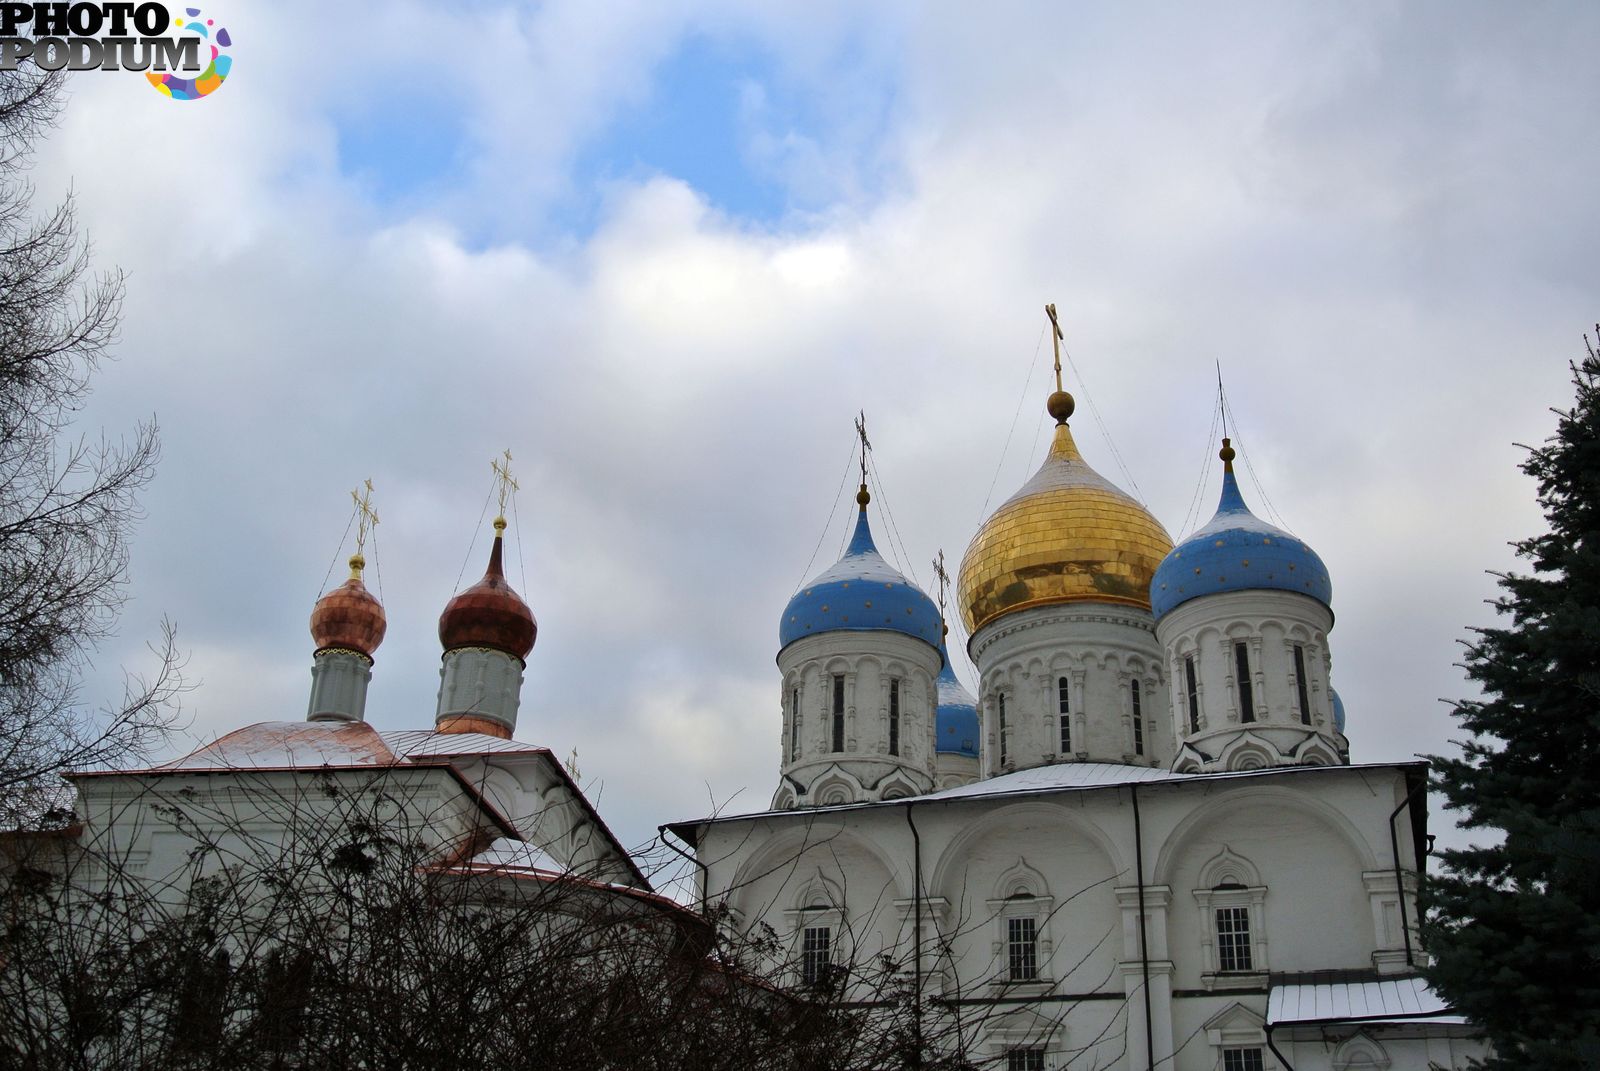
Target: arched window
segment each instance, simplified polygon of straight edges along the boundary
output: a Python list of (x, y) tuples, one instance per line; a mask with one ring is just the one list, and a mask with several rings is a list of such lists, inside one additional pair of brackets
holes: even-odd
[(900, 736), (901, 718), (900, 705), (901, 681), (896, 678), (890, 680), (889, 701), (889, 740), (888, 747), (890, 755), (898, 756), (900, 752)]
[(996, 883), (994, 897), (988, 901), (996, 926), (994, 949), (997, 960), (997, 983), (1034, 983), (1047, 981), (1051, 947), (1045, 932), (1051, 913), (1052, 900), (1048, 894), (1042, 876), (1024, 861), (1020, 861)]
[(1069, 679), (1065, 676), (1058, 678), (1059, 751), (1061, 755), (1066, 756), (1072, 752), (1071, 731), (1070, 688)]
[(1302, 724), (1309, 726), (1312, 722), (1306, 678), (1306, 669), (1303, 644), (1293, 644), (1293, 657), (1300, 717)]
[(1189, 730), (1191, 734), (1199, 733), (1199, 706), (1197, 681), (1193, 654), (1185, 657), (1185, 669), (1189, 722)]
[(1235, 659), (1237, 692), (1241, 722), (1254, 722), (1256, 718), (1253, 696), (1253, 682), (1250, 669), (1247, 644), (1243, 642), (1235, 642), (1233, 646)]
[(832, 678), (832, 752), (844, 752), (845, 720), (845, 679), (843, 674), (834, 674)]
[(797, 761), (800, 756), (801, 718), (801, 688), (797, 685), (792, 689), (791, 702), (791, 725), (790, 758), (791, 762)]
[(1200, 872), (1200, 888), (1193, 893), (1204, 915), (1203, 922), (1205, 973), (1202, 978), (1208, 988), (1221, 989), (1258, 985), (1262, 974), (1268, 970), (1266, 959), (1267, 942), (1263, 931), (1265, 889), (1255, 868), (1249, 861), (1226, 848), (1203, 866)]
[(1142, 719), (1142, 706), (1141, 683), (1137, 678), (1131, 682), (1132, 724), (1135, 755), (1144, 755), (1144, 731)]
[(1004, 693), (998, 693), (997, 698), (998, 724), (998, 743), (999, 763), (1002, 767), (1007, 762), (1007, 735), (1006, 712), (1006, 698)]

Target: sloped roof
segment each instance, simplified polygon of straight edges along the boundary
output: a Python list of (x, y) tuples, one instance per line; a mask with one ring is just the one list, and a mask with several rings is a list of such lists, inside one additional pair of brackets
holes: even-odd
[(1466, 1018), (1457, 1013), (1418, 976), (1364, 981), (1338, 981), (1291, 984), (1274, 984), (1269, 991), (1267, 1021), (1272, 1026), (1353, 1022), (1380, 1022), (1399, 1023), (1423, 1021), (1456, 1025), (1468, 1023)]

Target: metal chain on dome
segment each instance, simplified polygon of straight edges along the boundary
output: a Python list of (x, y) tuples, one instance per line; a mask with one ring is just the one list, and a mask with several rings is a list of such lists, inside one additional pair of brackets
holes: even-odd
[(1209, 481), (1209, 474), (1212, 470), (1215, 456), (1213, 448), (1219, 423), (1222, 417), (1222, 387), (1219, 361), (1218, 366), (1218, 388), (1211, 417), (1211, 423), (1202, 453), (1200, 473), (1179, 535), (1179, 541), (1187, 537), (1198, 525), (1200, 511), (1203, 507), (1204, 493)]
[(1048, 326), (1041, 328), (1035, 350), (1027, 365), (1028, 372), (1016, 411), (1014, 415), (993, 476), (979, 515), (978, 524), (980, 528), (989, 516), (988, 507), (1007, 455), (1017, 422), (1031, 391), (1032, 380), (1037, 372), (1038, 359)]
[(1224, 393), (1222, 400), (1225, 420), (1232, 419), (1232, 435), (1238, 445), (1237, 452), (1243, 460), (1247, 471), (1256, 490), (1272, 521), (1290, 535), (1295, 535), (1294, 531), (1276, 509), (1268, 496), (1264, 485), (1256, 473), (1250, 461), (1250, 456), (1239, 431), (1237, 421)]
[(1073, 359), (1069, 349), (1063, 343), (1062, 350), (1074, 375), (1074, 384), (1078, 387), (1086, 402), (1108, 447), (1113, 460), (1122, 476), (1133, 491), (1133, 497), (1148, 511), (1149, 507), (1131, 472), (1126, 465), (1111, 434), (1109, 426), (1101, 415), (1084, 378)]
[[(883, 490), (883, 485), (874, 465), (868, 471), (875, 489), (881, 512), (887, 521), (891, 540), (891, 550), (893, 554), (895, 542), (899, 544), (899, 552), (894, 563), (905, 573), (909, 573), (913, 581), (920, 590), (922, 586), (914, 567), (909, 564), (911, 557), (904, 544), (887, 501), (887, 497)], [(905, 559), (904, 563), (897, 559), (903, 555)]]
[[(847, 485), (851, 467), (856, 457), (856, 443), (852, 440), (851, 450), (848, 456), (839, 488), (836, 493), (830, 513), (811, 554), (791, 595), (799, 591), (811, 574), (811, 568), (831, 526), (837, 507)], [(841, 545), (841, 558), (843, 549)]]
[(350, 518), (335, 551), (329, 567), (317, 595), (312, 600), (314, 605), (327, 590), (328, 581), (337, 565), (343, 550), (344, 543), (348, 538), (350, 530), (354, 524), (358, 510), (353, 506)]
[(487, 513), (487, 508), (494, 495), (494, 487), (491, 483), (490, 490), (486, 496), (482, 510), (473, 530), (473, 536), (466, 553), (455, 586), (453, 590), (459, 592), (461, 588), (461, 583), (471, 559), (477, 536), (483, 527), (483, 521)]
[(383, 588), (381, 576), (381, 556), (376, 547), (376, 534), (377, 526), (375, 523), (369, 530), (368, 534), (372, 542), (372, 561), (378, 589), (378, 597), (381, 604), (384, 600)]

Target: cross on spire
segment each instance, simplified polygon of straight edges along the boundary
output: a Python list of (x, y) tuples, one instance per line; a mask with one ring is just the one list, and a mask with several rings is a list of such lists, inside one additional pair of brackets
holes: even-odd
[(350, 561), (351, 573), (352, 578), (358, 579), (365, 564), (364, 545), (368, 535), (379, 522), (379, 517), (371, 502), (374, 487), (370, 478), (364, 481), (364, 489), (350, 491), (357, 517), (356, 550)]
[(497, 529), (504, 527), (506, 504), (511, 494), (520, 489), (519, 484), (512, 475), (510, 469), (512, 455), (508, 447), (503, 453), (504, 464), (499, 458), (491, 460), (491, 466), (497, 482), (498, 506)]
[(1056, 306), (1052, 302), (1044, 307), (1050, 322), (1054, 355), (1054, 369), (1056, 380), (1056, 388), (1058, 392), (1063, 390), (1062, 379), (1061, 350), (1060, 345), (1064, 338), (1059, 323)]
[(866, 483), (867, 455), (871, 448), (866, 429), (864, 410), (860, 410), (855, 423), (861, 446), (860, 464), (861, 470), (861, 482), (864, 488)]
[(866, 430), (864, 410), (860, 410), (855, 425), (860, 441), (860, 466), (861, 480), (857, 500), (863, 512), (871, 499), (867, 489), (867, 459), (871, 446)]
[(944, 554), (941, 547), (932, 563), (938, 591), (938, 604), (942, 624), (945, 620), (947, 593), (950, 580), (944, 564)]

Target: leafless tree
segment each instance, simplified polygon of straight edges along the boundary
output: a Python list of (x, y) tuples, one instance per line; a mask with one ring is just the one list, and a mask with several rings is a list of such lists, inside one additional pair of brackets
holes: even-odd
[[(485, 858), (494, 831), (473, 830), (455, 843), (440, 843), (430, 797), (401, 770), (305, 771), (286, 786), (281, 775), (231, 774), (227, 790), (197, 793), (180, 779), (152, 779), (112, 822), (113, 836), (78, 827), (13, 835), (0, 842), (0, 1069), (369, 1067), (402, 1068), (687, 1068), (791, 1071), (970, 1066), (937, 1045), (915, 1043), (902, 967), (890, 960), (843, 964), (808, 987), (792, 987), (775, 935), (740, 936), (720, 918), (591, 875)], [(144, 851), (155, 837), (182, 841), (169, 868)]]
[(155, 420), (144, 422), (125, 440), (74, 435), (71, 424), (89, 395), (91, 379), (116, 337), (123, 287), (120, 273), (91, 273), (89, 245), (81, 235), (71, 197), (37, 215), (25, 173), (33, 145), (60, 113), (62, 78), (26, 67), (0, 73), (0, 828), (39, 821), (61, 804), (59, 771), (141, 754), (161, 737), (176, 709), (181, 677), (170, 626), (153, 646), (157, 667), (147, 678), (129, 677), (125, 695), (97, 710), (81, 701), (80, 684), (89, 654), (113, 631), (126, 592), (129, 534), (140, 516), (136, 495), (151, 480), (159, 450)]

